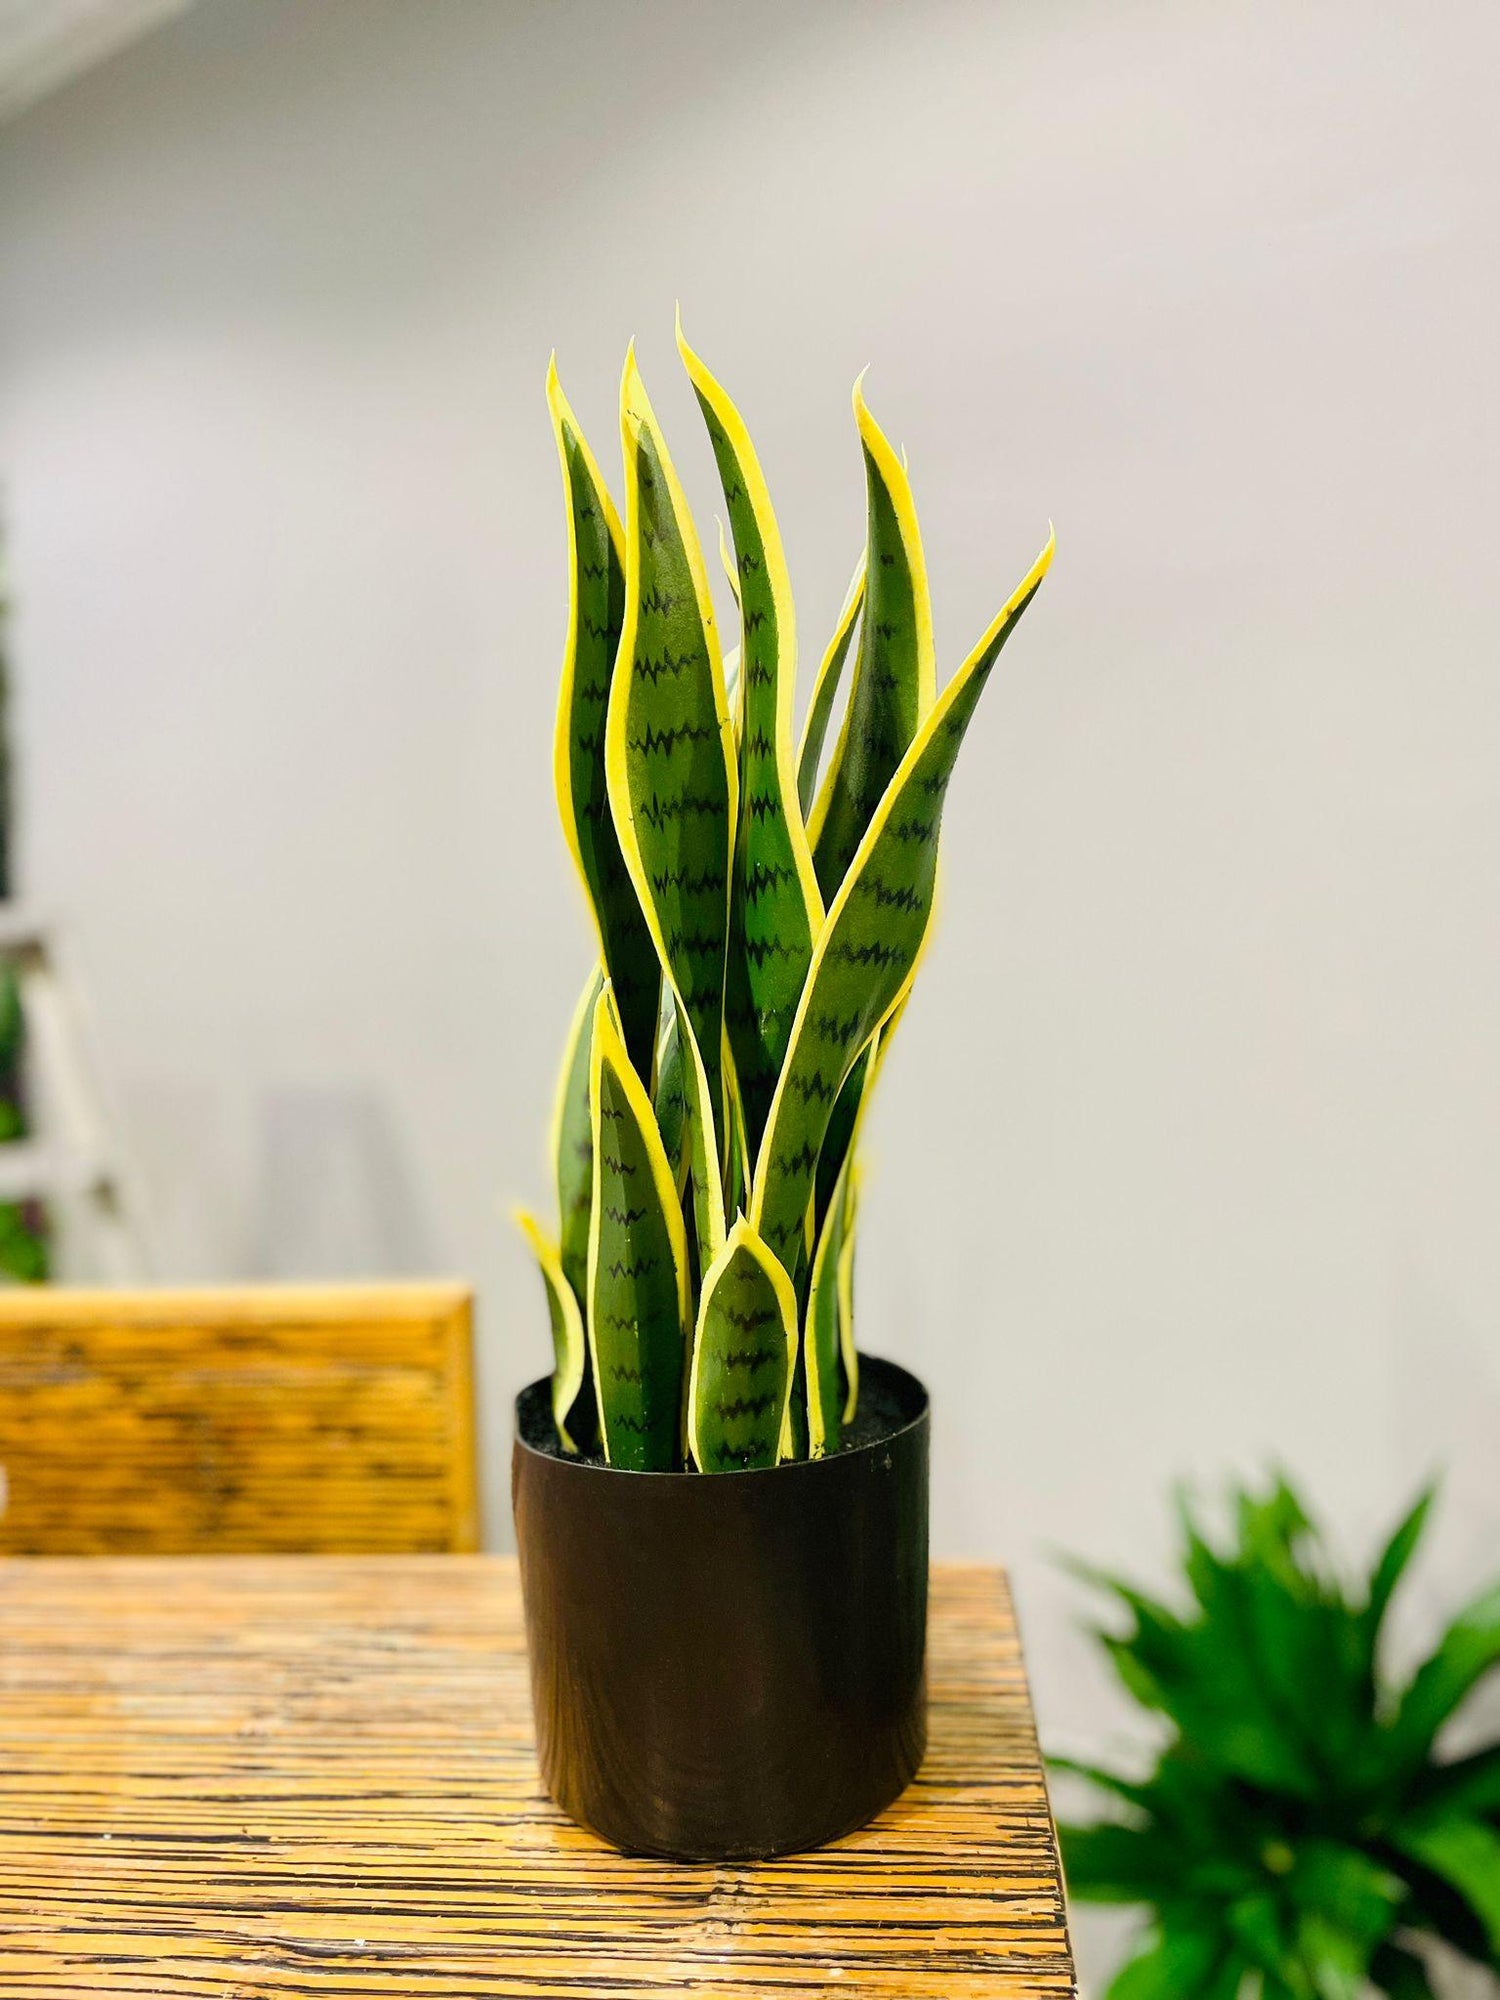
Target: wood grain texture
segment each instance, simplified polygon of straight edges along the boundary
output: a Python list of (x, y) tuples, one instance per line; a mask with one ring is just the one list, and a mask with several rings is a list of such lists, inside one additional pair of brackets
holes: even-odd
[(932, 1579), (932, 1743), (919, 1780), (871, 1828), (815, 1855), (719, 1868), (628, 1859), (564, 1820), (537, 1790), (516, 1569), (506, 1557), (434, 1559), (16, 1561), (0, 1565), (0, 1992), (9, 1997), (147, 1993), (165, 2000), (513, 1996), (539, 2000), (660, 2000), (683, 1991), (728, 2000), (850, 1995), (1030, 2000), (1074, 1993), (1056, 1849), (1005, 1581), (991, 1569), (938, 1567)]
[(0, 1292), (0, 1461), (5, 1483), (0, 1554), (57, 1554), (244, 1552), (409, 1553), (464, 1551), (477, 1547), (470, 1294), (459, 1284), (120, 1292), (37, 1288)]

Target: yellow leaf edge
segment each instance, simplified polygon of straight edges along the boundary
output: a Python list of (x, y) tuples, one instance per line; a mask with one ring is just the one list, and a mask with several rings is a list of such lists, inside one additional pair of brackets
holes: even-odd
[(601, 502), (608, 531), (623, 571), (625, 551), (623, 528), (599, 466), (561, 386), (555, 352), (549, 362), (546, 393), (561, 470), (567, 521), (568, 561), (568, 622), (554, 732), (553, 755), (554, 786), (564, 837), (584, 891), (585, 900), (603, 956), (604, 946), (603, 927), (583, 863), (578, 837), (572, 787), (570, 746), (578, 635), (579, 561), (567, 443), (570, 432)]
[[(600, 1083), (606, 1062), (620, 1087), (641, 1134), (658, 1202), (664, 1216), (677, 1290), (679, 1324), (685, 1335), (690, 1309), (686, 1233), (672, 1172), (648, 1096), (626, 1051), (611, 988), (607, 983), (595, 1005), (590, 1060), (590, 1117), (595, 1160), (600, 1158), (602, 1117)], [(606, 1462), (610, 1462), (609, 1436), (599, 1367), (593, 1305), (596, 1289), (601, 1223), (600, 1176), (596, 1168), (592, 1195), (588, 1259), (588, 1348), (598, 1402), (601, 1438)]]
[(553, 1096), (548, 1129), (549, 1158), (555, 1170), (560, 1156), (563, 1126), (567, 1108), (568, 1086), (581, 1038), (589, 1029), (598, 995), (606, 977), (602, 964), (596, 964), (591, 970), (572, 1013)]
[(836, 1276), (840, 1346), (846, 1372), (847, 1392), (842, 1421), (846, 1424), (852, 1422), (857, 1410), (859, 1387), (859, 1364), (854, 1325), (853, 1294), (853, 1271), (860, 1170), (852, 1158), (847, 1166), (848, 1180), (845, 1215)]
[(690, 1360), (688, 1411), (688, 1441), (693, 1460), (701, 1474), (705, 1470), (697, 1436), (700, 1342), (707, 1310), (719, 1280), (740, 1249), (746, 1252), (769, 1280), (780, 1314), (787, 1343), (787, 1373), (778, 1433), (778, 1461), (791, 1455), (790, 1409), (799, 1336), (796, 1293), (780, 1263), (744, 1216), (738, 1216), (724, 1243), (704, 1274)]
[[(794, 1051), (815, 992), (816, 982), (838, 920), (852, 896), (909, 777), (984, 659), (985, 654), (1008, 620), (1039, 585), (1052, 564), (1056, 543), (1055, 531), (1049, 526), (1048, 538), (1037, 558), (938, 697), (889, 781), (829, 909), (811, 959), (788, 1042), (788, 1050), (769, 1110), (755, 1168), (749, 1219), (758, 1232), (763, 1213), (775, 1130)], [(919, 947), (896, 995), (875, 1028), (878, 1033), (907, 999), (922, 963), (933, 929), (930, 916)]]
[[(808, 1297), (811, 1303), (826, 1275), (826, 1261), (836, 1234), (839, 1244), (835, 1280), (840, 1351), (845, 1368), (847, 1387), (842, 1422), (852, 1422), (858, 1403), (859, 1367), (853, 1320), (853, 1266), (857, 1205), (862, 1172), (858, 1160), (858, 1149), (868, 1108), (895, 1030), (907, 1003), (904, 996), (894, 1005), (871, 1040), (869, 1060), (860, 1099), (850, 1133), (846, 1156), (832, 1195), (823, 1232), (815, 1247)], [(820, 1407), (810, 1393), (808, 1400), (810, 1443), (818, 1447), (811, 1455), (820, 1457), (827, 1440), (821, 1434)], [(835, 1212), (840, 1219), (837, 1233), (829, 1224)]]
[(562, 1367), (553, 1369), (551, 1399), (553, 1421), (564, 1453), (577, 1456), (578, 1448), (567, 1429), (565, 1419), (582, 1386), (587, 1346), (583, 1319), (572, 1288), (563, 1272), (558, 1245), (542, 1228), (534, 1214), (523, 1208), (513, 1210), (513, 1218), (534, 1253), (553, 1309), (559, 1314), (564, 1331)]
[[(677, 348), (694, 391), (713, 411), (731, 446), (761, 540), (777, 622), (778, 649), (774, 760), (795, 865), (811, 937), (816, 940), (824, 915), (808, 834), (799, 803), (793, 734), (796, 669), (795, 607), (782, 539), (768, 488), (752, 439), (737, 406), (685, 339), (679, 311), (676, 328)], [(722, 548), (724, 530), (720, 524), (721, 556), (730, 553)]]
[[(625, 613), (607, 710), (605, 743), (607, 792), (623, 857), (678, 1014), (679, 1028), (693, 1061), (699, 1105), (703, 1106), (713, 1144), (704, 1149), (709, 1160), (719, 1160), (719, 1144), (701, 1051), (673, 971), (641, 848), (628, 783), (627, 757), (626, 674), (633, 654), (639, 618), (639, 475), (635, 441), (641, 428), (649, 424), (668, 487), (669, 500), (680, 525), (708, 655), (715, 707), (728, 778), (728, 850), (732, 856), (738, 811), (738, 759), (710, 593), (701, 549), (684, 494), (639, 372), (632, 340), (621, 382), (621, 427), (626, 470)], [(713, 1219), (711, 1254), (716, 1254), (724, 1236), (722, 1184), (711, 1174), (707, 1194)], [(726, 870), (726, 929), (730, 872)]]
[(807, 753), (810, 733), (820, 705), (829, 699), (825, 692), (830, 677), (841, 668), (842, 655), (855, 620), (859, 614), (865, 594), (868, 552), (862, 552), (852, 576), (833, 631), (818, 668), (797, 746), (797, 765), (799, 774)]
[[(870, 410), (863, 394), (864, 370), (852, 388), (853, 409), (862, 446), (874, 464), (890, 498), (912, 581), (918, 657), (918, 724), (930, 714), (935, 698), (936, 669), (929, 579), (912, 490), (903, 455), (898, 456)], [(831, 804), (833, 776), (846, 757), (853, 716), (853, 686), (832, 758), (808, 819), (808, 838), (815, 847)]]

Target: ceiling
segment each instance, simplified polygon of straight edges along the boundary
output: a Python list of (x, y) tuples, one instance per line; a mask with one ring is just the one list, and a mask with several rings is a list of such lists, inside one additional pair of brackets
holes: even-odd
[(4, 121), (192, 4), (192, 0), (0, 0), (0, 121)]

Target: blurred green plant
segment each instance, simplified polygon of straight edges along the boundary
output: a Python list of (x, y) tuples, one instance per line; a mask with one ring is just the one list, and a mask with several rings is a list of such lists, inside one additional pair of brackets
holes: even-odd
[[(24, 1085), (25, 1025), (18, 981), (13, 965), (0, 963), (0, 1144), (28, 1136)], [(29, 1283), (44, 1282), (50, 1273), (46, 1213), (38, 1202), (22, 1204), (0, 1202), (0, 1277)], [(0, 900), (12, 895), (13, 797), (9, 718), (8, 596), (3, 559), (0, 548)]]
[(1170, 1732), (1153, 1769), (1140, 1779), (1062, 1757), (1050, 1760), (1111, 1796), (1110, 1817), (1060, 1828), (1069, 1892), (1075, 1899), (1150, 1906), (1154, 1920), (1140, 1948), (1108, 1987), (1109, 2000), (1351, 2000), (1373, 1987), (1396, 2000), (1419, 2000), (1433, 1993), (1416, 1939), (1438, 1937), (1478, 1964), (1500, 1970), (1500, 1742), (1446, 1762), (1435, 1752), (1439, 1732), (1500, 1658), (1500, 1582), (1466, 1606), (1416, 1672), (1399, 1688), (1382, 1676), (1378, 1655), (1387, 1609), (1426, 1524), (1434, 1494), (1425, 1492), (1391, 1537), (1367, 1582), (1347, 1591), (1296, 1494), (1280, 1479), (1266, 1496), (1235, 1492), (1236, 1541), (1225, 1553), (1210, 1545), (1183, 1501), (1184, 1571), (1194, 1606), (1184, 1617), (1121, 1581), (1076, 1564), (1075, 1569), (1129, 1612), (1129, 1631), (1096, 1633), (1131, 1697), (1164, 1718)]

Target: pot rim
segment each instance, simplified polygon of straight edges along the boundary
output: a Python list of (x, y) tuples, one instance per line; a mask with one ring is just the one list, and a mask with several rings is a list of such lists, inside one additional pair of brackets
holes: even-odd
[(861, 1362), (870, 1362), (910, 1383), (921, 1400), (915, 1414), (888, 1432), (861, 1445), (818, 1459), (786, 1460), (772, 1467), (744, 1468), (706, 1475), (697, 1470), (654, 1471), (615, 1466), (600, 1461), (574, 1457), (533, 1445), (523, 1435), (520, 1419), (521, 1399), (534, 1391), (545, 1391), (552, 1380), (549, 1374), (535, 1379), (518, 1391), (513, 1404), (513, 1449), (573, 1474), (646, 1481), (698, 1483), (710, 1477), (717, 1487), (726, 1482), (756, 1481), (794, 1473), (809, 1474), (819, 1467), (854, 1464), (869, 1453), (887, 1448), (930, 1420), (931, 1398), (925, 1383), (911, 1370), (887, 1358), (861, 1354)]

